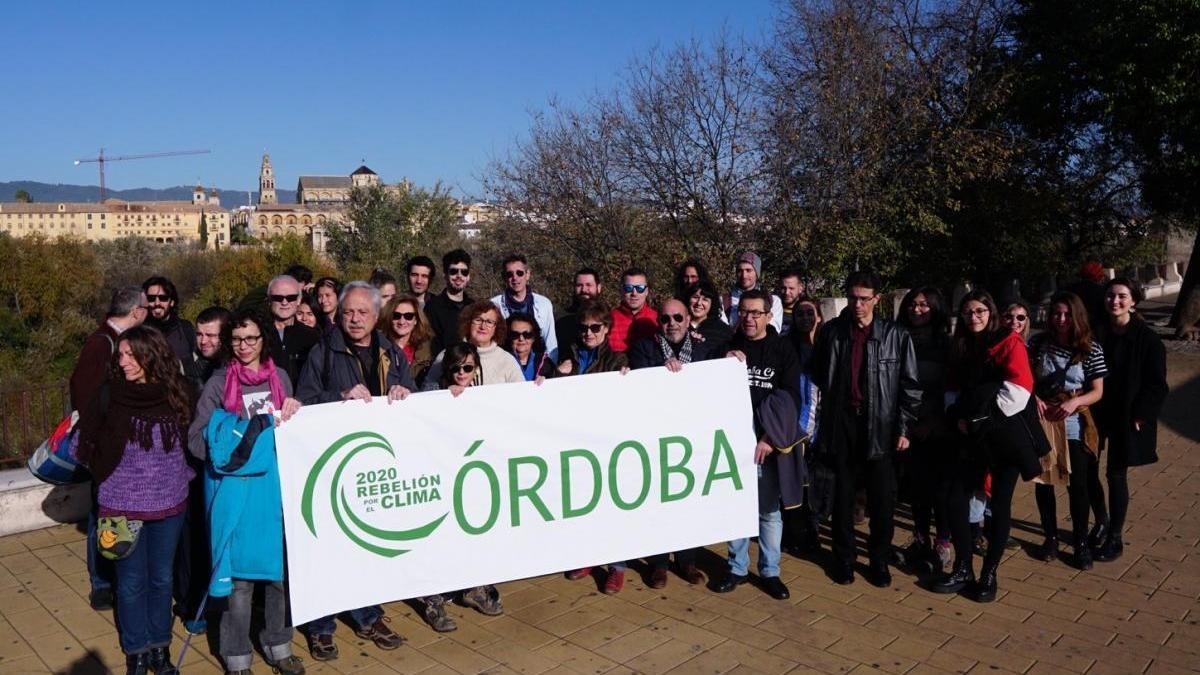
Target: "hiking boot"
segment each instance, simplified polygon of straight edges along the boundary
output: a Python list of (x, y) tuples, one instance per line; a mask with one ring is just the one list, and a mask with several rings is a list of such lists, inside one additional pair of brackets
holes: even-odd
[(335, 642), (332, 634), (309, 634), (305, 636), (310, 654), (315, 661), (329, 661), (337, 659), (339, 655), (337, 646)]
[(471, 589), (463, 593), (461, 600), (462, 604), (472, 608), (487, 616), (497, 616), (503, 614), (503, 609), (498, 590), (492, 584)]
[(1110, 533), (1094, 554), (1094, 560), (1098, 562), (1110, 562), (1120, 558), (1123, 553), (1123, 542), (1121, 538)]
[(379, 649), (387, 651), (394, 650), (403, 644), (404, 639), (386, 625), (390, 619), (385, 616), (378, 619), (369, 626), (360, 628), (355, 631), (356, 635), (362, 638), (372, 640)]
[(446, 614), (444, 601), (439, 595), (436, 600), (426, 599), (424, 614), (426, 620), (435, 631), (441, 633), (452, 632), (458, 629), (454, 620)]
[(112, 588), (99, 588), (91, 591), (89, 597), (89, 603), (93, 610), (100, 611), (104, 611), (113, 609), (114, 595)]
[(679, 571), (679, 575), (691, 585), (701, 585), (705, 583), (706, 579), (704, 573), (699, 570), (695, 564), (687, 564)]
[(619, 593), (623, 589), (625, 581), (625, 575), (624, 570), (611, 570), (606, 579), (603, 590), (605, 594), (612, 595)]
[(273, 672), (282, 675), (304, 675), (306, 671), (301, 659), (294, 655), (290, 655), (271, 664)]
[(655, 567), (652, 572), (649, 584), (649, 587), (653, 589), (662, 589), (667, 585), (668, 579), (668, 571), (666, 567)]
[(165, 647), (156, 647), (149, 650), (148, 655), (148, 665), (151, 671), (159, 675), (178, 675), (179, 671), (176, 668), (171, 659), (169, 648)]
[(993, 565), (984, 568), (982, 572), (978, 583), (975, 587), (974, 599), (978, 602), (983, 603), (991, 602), (995, 600), (997, 593), (997, 566)]
[(149, 675), (149, 654), (145, 652), (138, 654), (131, 654), (126, 656), (126, 675)]
[(1074, 550), (1073, 563), (1076, 568), (1085, 571), (1093, 569), (1092, 551), (1088, 546), (1086, 541), (1076, 543)]

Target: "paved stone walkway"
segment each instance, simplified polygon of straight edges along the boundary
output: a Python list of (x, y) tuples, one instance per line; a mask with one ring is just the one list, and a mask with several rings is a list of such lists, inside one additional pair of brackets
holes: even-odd
[[(1179, 673), (1200, 671), (1200, 477), (1200, 357), (1172, 352), (1168, 372), (1173, 390), (1161, 425), (1160, 464), (1131, 471), (1133, 498), (1125, 557), (1082, 574), (1062, 562), (1037, 563), (1023, 550), (1013, 550), (1001, 568), (1001, 598), (984, 606), (957, 596), (939, 596), (918, 588), (913, 578), (897, 572), (892, 589), (876, 589), (861, 579), (849, 587), (835, 586), (816, 563), (785, 556), (781, 574), (792, 590), (792, 600), (778, 603), (750, 585), (721, 596), (673, 577), (666, 590), (652, 591), (633, 574), (623, 593), (604, 597), (593, 580), (567, 581), (560, 574), (501, 585), (506, 615), (490, 619), (459, 607), (451, 608), (460, 630), (442, 637), (430, 631), (410, 606), (397, 602), (386, 607), (392, 624), (409, 642), (388, 654), (359, 639), (344, 625), (337, 630), (341, 659), (322, 666), (312, 662), (297, 635), (296, 647), (313, 673), (757, 673), (1089, 673)], [(124, 667), (111, 614), (88, 607), (83, 536), (75, 526), (63, 526), (0, 539), (0, 673), (101, 673)], [(1042, 541), (1030, 485), (1021, 485), (1015, 501), (1016, 537), (1029, 546)], [(206, 636), (197, 639), (184, 664), (186, 674), (221, 673)], [(720, 573), (724, 546), (714, 546), (701, 564), (711, 573)], [(896, 544), (908, 537), (902, 526)], [(1066, 519), (1065, 501), (1058, 511)]]

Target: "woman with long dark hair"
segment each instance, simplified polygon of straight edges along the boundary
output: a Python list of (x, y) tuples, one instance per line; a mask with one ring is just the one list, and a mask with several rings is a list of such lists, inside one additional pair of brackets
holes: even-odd
[(1086, 309), (1078, 296), (1069, 292), (1058, 292), (1051, 297), (1048, 328), (1031, 341), (1030, 351), (1036, 384), (1035, 391), (1042, 424), (1053, 449), (1035, 488), (1035, 495), (1045, 538), (1035, 557), (1047, 562), (1058, 557), (1057, 514), (1054, 486), (1066, 483), (1072, 521), (1073, 565), (1082, 570), (1092, 569), (1092, 560), (1088, 529), (1090, 509), (1097, 503), (1101, 506), (1091, 540), (1095, 545), (1108, 526), (1102, 501), (1093, 501), (1088, 479), (1089, 473), (1098, 472), (1099, 431), (1090, 407), (1100, 401), (1104, 392), (1104, 379), (1107, 374), (1103, 348), (1093, 337)]
[[(832, 509), (833, 491), (833, 476), (818, 462), (813, 461), (814, 454), (809, 452), (804, 455), (809, 469), (810, 482), (804, 489), (803, 504), (797, 509), (784, 509), (783, 514), (783, 550), (795, 556), (819, 552), (819, 525), (821, 520), (829, 516)], [(801, 432), (807, 436), (806, 447), (811, 448), (818, 432), (820, 389), (813, 383), (807, 367), (814, 350), (816, 337), (824, 321), (823, 314), (816, 299), (802, 294), (793, 305), (793, 324), (788, 336), (796, 352), (799, 362), (800, 382), (797, 389), (800, 395), (798, 425)]]
[(710, 353), (720, 353), (724, 346), (733, 338), (733, 328), (721, 318), (721, 297), (712, 281), (703, 280), (688, 287), (676, 298), (685, 304), (689, 310), (692, 337), (706, 343)]
[(431, 351), (432, 333), (421, 312), (418, 298), (409, 294), (402, 294), (394, 298), (385, 305), (381, 313), (380, 327), (388, 339), (401, 350), (409, 361), (409, 368), (418, 387), (423, 385), (425, 374), (434, 359)]
[(315, 283), (313, 292), (320, 312), (326, 319), (328, 325), (336, 325), (336, 316), (338, 309), (338, 300), (341, 289), (340, 281), (332, 277), (323, 277)]
[(226, 426), (229, 435), (219, 438), (209, 424), (218, 410), (245, 421), (264, 414), (286, 421), (301, 407), (286, 371), (275, 366), (265, 342), (274, 326), (255, 311), (241, 310), (224, 326), (222, 338), (232, 357), (209, 379), (197, 405), (196, 416), (189, 430), (189, 448), (193, 455), (208, 462), (206, 486), (210, 532), (213, 539), (213, 560), (220, 572), (210, 585), (210, 596), (228, 598), (228, 607), (220, 618), (219, 651), (228, 672), (250, 671), (254, 656), (251, 632), (252, 601), (257, 587), (262, 589), (264, 623), (260, 635), (263, 652), (276, 672), (288, 674), (304, 673), (303, 662), (290, 651), (293, 629), (288, 618), (288, 603), (284, 583), (283, 517), (278, 476), (272, 448), (261, 448), (261, 440), (253, 445), (251, 454), (234, 463), (229, 452), (220, 453), (212, 448), (235, 446), (243, 430)]
[(960, 302), (958, 323), (953, 337), (947, 379), (947, 395), (955, 400), (947, 410), (947, 421), (958, 430), (958, 444), (953, 471), (948, 482), (947, 514), (955, 556), (952, 571), (931, 587), (937, 593), (956, 593), (972, 586), (977, 602), (990, 602), (996, 597), (998, 568), (1004, 551), (1004, 545), (988, 545), (978, 584), (973, 571), (973, 543), (969, 521), (969, 497), (991, 474), (991, 518), (986, 527), (989, 542), (1007, 542), (1011, 525), (1011, 501), (1018, 477), (1030, 480), (1040, 472), (1039, 457), (1046, 449), (1031, 401), (1033, 378), (1024, 341), (1012, 331), (1000, 328), (997, 307), (989, 294), (979, 290), (968, 293)]
[(196, 473), (188, 466), (184, 452), (186, 430), (191, 419), (193, 386), (181, 374), (179, 362), (162, 334), (149, 326), (138, 326), (121, 333), (108, 379), (79, 418), (78, 457), (90, 470), (97, 486), (100, 522), (98, 539), (102, 554), (116, 562), (116, 611), (119, 639), (126, 656), (127, 673), (176, 674), (169, 652), (174, 618), (172, 611), (173, 564), (187, 506), (189, 482)]
[[(1144, 297), (1140, 285), (1127, 278), (1119, 277), (1111, 280), (1105, 285), (1105, 305), (1107, 319), (1098, 332), (1109, 369), (1105, 395), (1096, 406), (1099, 412), (1097, 417), (1104, 446), (1108, 456), (1106, 471), (1109, 492), (1107, 529), (1094, 553), (1094, 560), (1104, 563), (1119, 558), (1123, 552), (1123, 529), (1129, 505), (1128, 468), (1157, 463), (1157, 418), (1169, 390), (1166, 378), (1166, 356), (1162, 341), (1134, 309)], [(1093, 506), (1105, 504), (1096, 463), (1089, 466), (1089, 481)]]
[[(946, 369), (949, 356), (950, 338), (943, 294), (936, 287), (926, 286), (909, 291), (902, 300), (898, 322), (907, 329), (912, 338), (917, 358), (919, 383), (922, 393), (920, 413), (910, 435), (911, 447), (904, 457), (906, 472), (904, 483), (912, 509), (914, 525), (913, 538), (904, 551), (904, 561), (907, 567), (940, 571), (950, 564), (951, 548), (945, 501), (948, 476), (945, 469), (952, 465), (953, 440), (945, 423), (944, 398)], [(936, 523), (936, 540), (932, 535)]]
[(677, 267), (674, 280), (674, 291), (677, 298), (683, 296), (688, 288), (700, 283), (712, 283), (712, 279), (704, 263), (697, 258), (688, 258)]

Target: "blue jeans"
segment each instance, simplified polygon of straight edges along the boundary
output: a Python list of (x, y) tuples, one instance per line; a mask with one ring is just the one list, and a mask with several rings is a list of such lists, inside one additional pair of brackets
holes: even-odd
[[(354, 624), (361, 628), (369, 627), (385, 615), (380, 605), (375, 605), (351, 610), (348, 612)], [(303, 631), (309, 635), (333, 635), (336, 628), (336, 614), (311, 621), (303, 626)]]
[(99, 555), (97, 543), (98, 507), (95, 501), (94, 488), (93, 490), (93, 504), (88, 516), (86, 562), (92, 592), (111, 589), (114, 577), (113, 562), (106, 559)]
[(139, 654), (155, 647), (164, 647), (170, 644), (174, 618), (172, 610), (173, 563), (184, 520), (183, 513), (161, 520), (145, 521), (138, 537), (138, 542), (128, 557), (115, 561), (116, 577), (116, 616), (121, 647), (126, 654)]
[[(772, 454), (758, 468), (759, 526), (759, 548), (758, 571), (760, 578), (778, 577), (781, 554), (781, 545), (783, 528), (780, 504), (780, 489), (777, 462)], [(731, 574), (741, 576), (748, 575), (750, 539), (744, 538), (729, 542), (729, 562)]]

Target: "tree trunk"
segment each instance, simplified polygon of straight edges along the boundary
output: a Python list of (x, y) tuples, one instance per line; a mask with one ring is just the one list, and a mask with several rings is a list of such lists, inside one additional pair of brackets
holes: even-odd
[(1196, 289), (1200, 281), (1200, 228), (1198, 228), (1196, 237), (1170, 322), (1170, 326), (1175, 327), (1177, 337), (1185, 333), (1200, 320), (1200, 289)]

